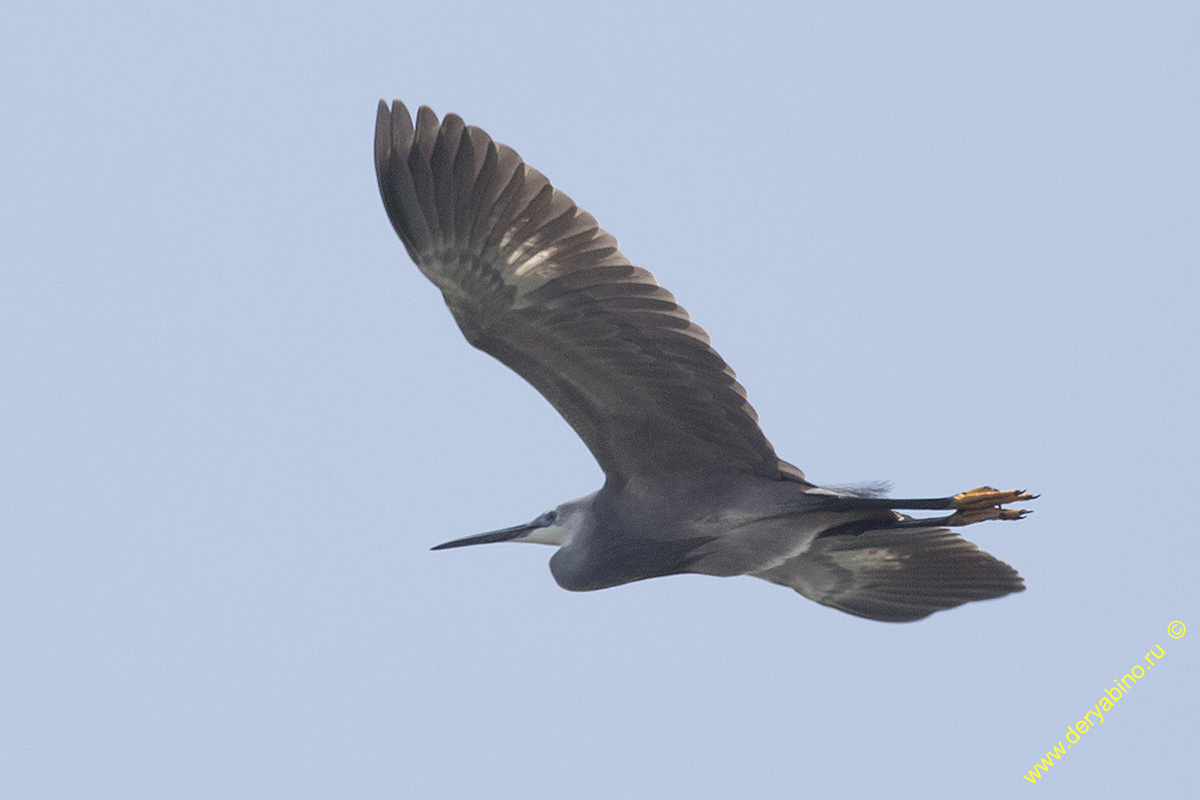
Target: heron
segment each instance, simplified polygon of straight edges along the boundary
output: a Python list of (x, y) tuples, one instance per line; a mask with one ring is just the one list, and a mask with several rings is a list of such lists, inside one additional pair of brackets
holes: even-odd
[[(619, 250), (617, 240), (514, 151), (452, 113), (441, 118), (422, 105), (414, 118), (399, 100), (379, 103), (373, 148), (378, 186), (389, 221), (418, 269), (437, 286), (467, 342), (507, 365), (536, 389), (580, 436), (605, 474), (601, 489), (551, 509), (527, 523), (438, 544), (434, 550), (501, 542), (539, 543), (557, 547), (548, 564), (555, 581), (567, 591), (595, 590), (673, 574), (748, 575), (791, 588), (806, 598), (859, 617), (890, 622), (913, 621), (973, 601), (996, 598), (1025, 589), (1019, 573), (950, 529), (988, 520), (1018, 520), (1028, 512), (1006, 506), (1036, 497), (1022, 490), (1001, 491), (984, 486), (941, 498), (888, 498), (883, 490), (820, 486), (774, 453), (735, 374), (672, 295)], [(948, 512), (915, 517), (905, 511)]]

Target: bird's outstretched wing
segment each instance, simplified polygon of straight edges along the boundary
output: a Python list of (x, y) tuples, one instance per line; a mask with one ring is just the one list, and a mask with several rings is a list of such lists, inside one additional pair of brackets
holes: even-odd
[(920, 619), (933, 613), (973, 601), (996, 598), (1025, 589), (1023, 581), (1014, 569), (946, 528), (906, 528), (890, 530), (875, 530), (849, 535), (819, 536), (804, 553), (755, 576), (790, 587), (809, 599), (855, 615), (882, 621), (902, 622)]
[(636, 476), (733, 472), (803, 481), (799, 469), (778, 460), (731, 369), (709, 345), (709, 338), (647, 271), (633, 266), (619, 250), (615, 239), (513, 151), (451, 113), (440, 122), (430, 108), (420, 107), (415, 125), (402, 102), (380, 103), (375, 136), (375, 163), (381, 195), (391, 222), (420, 270), (436, 284), (468, 341), (518, 372), (552, 404), (585, 442), (612, 483), (619, 485)]

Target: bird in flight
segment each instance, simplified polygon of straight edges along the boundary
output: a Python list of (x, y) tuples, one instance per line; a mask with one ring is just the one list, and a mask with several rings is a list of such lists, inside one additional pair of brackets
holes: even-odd
[[(594, 590), (669, 574), (748, 575), (786, 586), (819, 603), (862, 617), (895, 622), (918, 620), (935, 612), (1025, 589), (1017, 571), (949, 529), (982, 521), (1020, 519), (1027, 511), (1004, 506), (1034, 498), (1033, 494), (982, 487), (939, 498), (896, 499), (875, 492), (816, 486), (797, 467), (777, 457), (732, 370), (712, 348), (708, 336), (645, 269), (633, 265), (618, 248), (616, 239), (512, 150), (452, 113), (439, 120), (428, 107), (420, 107), (414, 122), (403, 102), (379, 103), (374, 148), (378, 185), (388, 217), (415, 264), (438, 288), (467, 341), (512, 368), (544, 396), (583, 440), (606, 475), (602, 489), (562, 504), (528, 523), (440, 544), (434, 550), (505, 541), (553, 544), (550, 571), (565, 590)], [(902, 511), (945, 511), (942, 515), (913, 518)]]

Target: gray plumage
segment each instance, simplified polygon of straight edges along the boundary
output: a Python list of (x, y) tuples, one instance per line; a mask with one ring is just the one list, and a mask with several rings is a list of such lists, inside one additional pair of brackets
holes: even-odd
[[(550, 569), (563, 588), (586, 591), (669, 574), (751, 575), (788, 586), (813, 600), (860, 616), (889, 621), (917, 620), (935, 611), (1024, 589), (1016, 571), (943, 527), (991, 519), (1017, 519), (1023, 512), (1001, 507), (1032, 496), (983, 488), (949, 497), (903, 500), (816, 486), (796, 467), (778, 458), (760, 429), (744, 390), (704, 333), (648, 271), (632, 265), (609, 233), (513, 151), (451, 113), (440, 122), (429, 108), (419, 108), (415, 125), (402, 102), (378, 106), (374, 163), (387, 214), (414, 262), (439, 289), (467, 341), (511, 367), (541, 393), (581, 437), (607, 476), (602, 490), (562, 505), (525, 525), (446, 543), (434, 549), (498, 541), (529, 541), (556, 545)], [(933, 519), (911, 519), (895, 509), (947, 509), (954, 513)]]

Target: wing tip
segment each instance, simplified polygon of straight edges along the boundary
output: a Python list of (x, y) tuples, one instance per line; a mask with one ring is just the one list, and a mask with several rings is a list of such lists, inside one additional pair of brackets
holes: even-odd
[(402, 101), (393, 98), (390, 108), (386, 100), (382, 99), (378, 102), (375, 130), (374, 148), (377, 176), (382, 181), (384, 172), (388, 165), (393, 154), (399, 154), (408, 148), (412, 137), (413, 125), (408, 109)]

